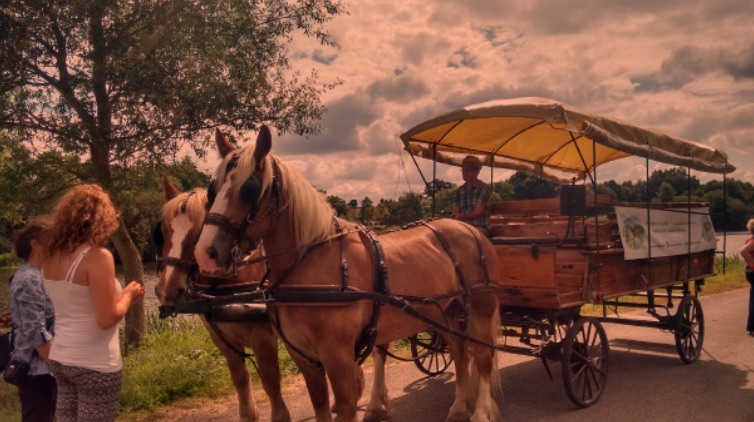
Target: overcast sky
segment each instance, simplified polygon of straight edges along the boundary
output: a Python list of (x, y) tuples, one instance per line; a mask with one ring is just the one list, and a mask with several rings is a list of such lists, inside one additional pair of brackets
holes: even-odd
[[(556, 99), (588, 111), (620, 119), (708, 145), (726, 152), (737, 171), (730, 177), (754, 183), (753, 157), (754, 145), (754, 0), (584, 0), (351, 0), (346, 7), (350, 14), (339, 16), (327, 26), (340, 48), (325, 47), (301, 39), (292, 48), (292, 65), (306, 74), (314, 67), (324, 82), (340, 79), (343, 84), (322, 98), (328, 110), (319, 136), (307, 138), (274, 135), (273, 151), (300, 170), (313, 185), (346, 200), (395, 198), (409, 190), (420, 191), (424, 188), (412, 159), (402, 151), (398, 135), (430, 117), (471, 104), (498, 99), (535, 96)], [(600, 168), (599, 180), (643, 180), (646, 171), (643, 160), (620, 160)], [(442, 166), (437, 177), (460, 184), (460, 170)], [(703, 181), (722, 177), (693, 173)], [(497, 180), (506, 178), (511, 174), (496, 169)]]

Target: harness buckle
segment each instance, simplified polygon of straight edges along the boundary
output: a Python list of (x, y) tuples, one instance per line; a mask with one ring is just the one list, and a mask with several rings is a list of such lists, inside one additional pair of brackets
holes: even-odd
[(269, 303), (274, 302), (273, 292), (268, 288), (266, 288), (261, 290), (262, 296), (262, 302), (265, 303)]

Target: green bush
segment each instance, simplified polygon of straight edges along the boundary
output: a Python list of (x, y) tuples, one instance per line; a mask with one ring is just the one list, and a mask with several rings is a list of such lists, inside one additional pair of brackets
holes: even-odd
[(0, 267), (11, 267), (20, 266), (23, 262), (12, 252), (9, 252), (0, 254)]

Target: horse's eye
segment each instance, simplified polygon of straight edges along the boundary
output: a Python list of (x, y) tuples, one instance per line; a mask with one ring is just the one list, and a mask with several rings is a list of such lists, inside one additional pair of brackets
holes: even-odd
[(244, 182), (240, 189), (240, 198), (246, 202), (250, 204), (255, 204), (261, 192), (261, 184), (257, 178), (252, 176)]
[(162, 221), (158, 222), (153, 231), (152, 235), (152, 239), (158, 250), (159, 251), (163, 250), (164, 240), (163, 234), (161, 228)]

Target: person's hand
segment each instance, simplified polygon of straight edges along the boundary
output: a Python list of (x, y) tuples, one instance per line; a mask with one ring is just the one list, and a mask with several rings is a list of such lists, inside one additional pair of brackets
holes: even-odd
[(11, 314), (7, 314), (0, 317), (0, 327), (9, 327), (12, 325), (13, 321)]
[(125, 292), (131, 296), (132, 302), (142, 296), (144, 295), (145, 289), (144, 285), (135, 281), (131, 281), (125, 288)]

